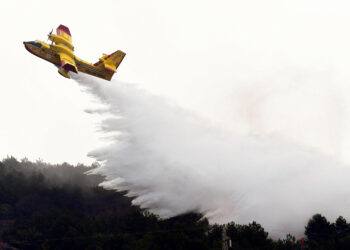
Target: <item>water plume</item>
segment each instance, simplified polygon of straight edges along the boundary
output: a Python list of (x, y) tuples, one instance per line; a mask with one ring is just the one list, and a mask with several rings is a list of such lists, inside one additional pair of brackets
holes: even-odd
[(289, 232), (300, 236), (308, 219), (315, 213), (321, 213), (333, 220), (340, 215), (350, 218), (350, 212), (348, 208), (350, 204), (349, 170), (335, 159), (320, 153), (311, 151), (280, 138), (237, 135), (223, 129), (161, 97), (153, 95), (130, 84), (114, 81), (110, 84), (103, 81), (75, 75), (75, 80), (82, 85), (84, 90), (97, 98), (104, 105), (103, 112), (110, 115), (101, 122), (101, 130), (109, 135), (110, 144), (89, 154), (103, 164), (93, 172), (106, 176), (106, 181), (100, 184), (106, 188), (129, 192), (128, 195), (134, 197), (133, 204), (146, 208), (164, 218), (191, 211), (203, 213), (211, 222), (225, 223), (233, 220), (238, 223), (248, 223), (255, 220), (274, 236), (282, 236)]

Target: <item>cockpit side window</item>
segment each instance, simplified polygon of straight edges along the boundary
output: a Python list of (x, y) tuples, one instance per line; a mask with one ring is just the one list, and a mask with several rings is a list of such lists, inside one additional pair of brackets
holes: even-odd
[(36, 47), (40, 48), (43, 46), (41, 44), (33, 41), (31, 41), (27, 43), (30, 44)]

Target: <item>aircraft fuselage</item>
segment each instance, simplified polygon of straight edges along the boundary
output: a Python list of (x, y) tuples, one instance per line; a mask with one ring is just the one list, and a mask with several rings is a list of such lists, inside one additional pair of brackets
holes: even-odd
[(31, 41), (29, 42), (23, 42), (24, 45), (27, 50), (31, 53), (37, 56), (54, 64), (59, 67), (61, 64), (60, 59), (58, 55), (51, 47), (51, 46), (43, 42), (39, 41)]
[(53, 30), (48, 34), (48, 39), (52, 41), (50, 45), (44, 42), (37, 40), (35, 41), (23, 42), (26, 49), (31, 53), (45, 60), (50, 62), (58, 67), (58, 73), (67, 78), (70, 78), (69, 71), (76, 73), (81, 72), (110, 81), (126, 54), (122, 51), (119, 50), (109, 55), (105, 54), (94, 64), (89, 63), (75, 56), (71, 33), (68, 27), (61, 24), (56, 30), (56, 34), (52, 34)]
[[(68, 64), (62, 69), (62, 62), (58, 53), (68, 53), (65, 47), (55, 44), (50, 45), (41, 41), (37, 40), (35, 41), (23, 42), (26, 49), (31, 53), (38, 57), (50, 62), (59, 68), (58, 73), (67, 78), (70, 78), (68, 72), (71, 71), (78, 73), (75, 69)], [(71, 55), (74, 61), (78, 71), (81, 72), (92, 75), (96, 77), (102, 78), (106, 80), (111, 80), (112, 77), (115, 71), (106, 69), (106, 65), (102, 62), (106, 59), (104, 57), (100, 58), (99, 62), (94, 64), (89, 63), (79, 58), (74, 55)], [(121, 57), (123, 58), (125, 54)]]

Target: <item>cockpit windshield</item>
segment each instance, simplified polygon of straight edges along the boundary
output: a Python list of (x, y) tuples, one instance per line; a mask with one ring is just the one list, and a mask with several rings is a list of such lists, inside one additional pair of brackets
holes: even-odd
[(42, 44), (34, 41), (28, 41), (30, 42), (26, 42), (26, 43), (34, 46), (40, 48), (42, 47)]

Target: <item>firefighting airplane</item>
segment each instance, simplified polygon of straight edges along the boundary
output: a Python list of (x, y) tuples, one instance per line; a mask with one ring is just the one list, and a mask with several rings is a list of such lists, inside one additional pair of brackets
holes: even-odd
[(58, 71), (63, 77), (70, 78), (68, 72), (70, 71), (76, 73), (81, 72), (110, 81), (113, 75), (125, 56), (126, 54), (119, 50), (109, 55), (103, 54), (99, 61), (94, 64), (89, 63), (79, 58), (74, 55), (71, 34), (67, 26), (61, 25), (56, 30), (57, 35), (52, 34), (52, 30), (48, 35), (48, 39), (52, 41), (52, 43), (48, 44), (38, 40), (27, 42), (23, 42), (26, 49), (31, 53), (39, 57), (52, 63), (58, 67)]

